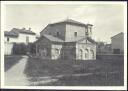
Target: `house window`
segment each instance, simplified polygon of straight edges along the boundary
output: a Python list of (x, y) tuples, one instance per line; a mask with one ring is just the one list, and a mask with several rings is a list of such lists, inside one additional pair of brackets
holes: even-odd
[(26, 36), (26, 43), (29, 43), (29, 38), (30, 37)]
[(44, 49), (40, 50), (40, 53), (42, 57), (46, 57), (47, 55), (47, 49), (46, 48), (42, 48)]
[(55, 54), (58, 55), (59, 53), (59, 49), (55, 49)]
[(74, 32), (74, 36), (77, 37), (77, 32)]
[(7, 36), (7, 42), (9, 42), (9, 38)]
[(90, 26), (90, 33), (92, 33), (92, 30)]
[(56, 34), (58, 37), (60, 35), (58, 31)]
[(59, 50), (60, 49), (53, 49), (53, 55), (52, 55), (54, 59), (57, 59), (58, 58), (60, 53)]
[(86, 35), (88, 35), (88, 28), (86, 31)]

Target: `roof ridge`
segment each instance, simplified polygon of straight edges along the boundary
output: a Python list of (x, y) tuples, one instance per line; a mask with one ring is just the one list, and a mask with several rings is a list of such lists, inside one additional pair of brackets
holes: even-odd
[(28, 30), (24, 28), (20, 29), (18, 28), (14, 28), (9, 32), (13, 32), (17, 33), (15, 32), (22, 33), (33, 34), (37, 34), (36, 33), (30, 30)]
[(51, 25), (54, 24), (66, 22), (74, 23), (83, 25), (87, 25), (85, 23), (78, 21), (75, 20), (70, 18), (71, 19), (67, 18), (69, 19), (65, 19), (57, 22), (51, 23)]
[(111, 37), (112, 38), (120, 34), (125, 34), (122, 32), (119, 33)]
[(63, 40), (57, 37), (47, 34), (44, 34), (42, 35), (51, 41), (61, 42), (65, 42)]

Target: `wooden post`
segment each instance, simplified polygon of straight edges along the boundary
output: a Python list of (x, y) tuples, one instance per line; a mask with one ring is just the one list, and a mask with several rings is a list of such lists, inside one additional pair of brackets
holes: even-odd
[(36, 45), (36, 57), (37, 55), (37, 43)]

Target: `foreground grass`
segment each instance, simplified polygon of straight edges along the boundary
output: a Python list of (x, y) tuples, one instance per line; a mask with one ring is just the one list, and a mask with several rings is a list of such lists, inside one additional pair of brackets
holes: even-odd
[(7, 56), (7, 54), (4, 58), (4, 68), (5, 72), (15, 65), (15, 64), (19, 62), (20, 59), (22, 59), (22, 56), (13, 55)]
[[(123, 85), (123, 58), (117, 57), (116, 59), (116, 57), (113, 59), (106, 59), (102, 58), (95, 60), (86, 60), (88, 61), (81, 60), (77, 61), (79, 60), (44, 60), (37, 58), (29, 58), (24, 72), (28, 77), (32, 77), (34, 78), (30, 80), (33, 81), (37, 81), (38, 79), (38, 77), (54, 77), (60, 75), (70, 75), (60, 78), (59, 79), (57, 82), (46, 84), (47, 85), (62, 85), (73, 86), (77, 85), (82, 86), (89, 85), (100, 86), (104, 85), (103, 86), (107, 85), (108, 87), (109, 85), (112, 86)], [(84, 74), (87, 73), (93, 73), (93, 75), (78, 77), (73, 77), (72, 74)], [(42, 84), (37, 84), (40, 85), (44, 85)]]
[[(93, 75), (83, 76), (78, 76), (80, 77), (73, 76), (63, 77), (58, 80), (59, 81), (53, 82), (46, 84), (44, 85), (47, 86), (119, 86), (123, 85), (123, 80), (122, 73), (120, 72), (118, 73), (113, 73), (115, 74), (110, 73), (106, 74), (107, 73), (102, 73), (98, 74), (94, 73)], [(41, 83), (39, 84), (37, 84), (41, 86), (45, 84), (41, 84)]]
[[(116, 56), (111, 58), (111, 55), (110, 57), (108, 56), (107, 58), (101, 57), (97, 58), (97, 60), (58, 60), (44, 60), (37, 58), (29, 58), (27, 62), (26, 66), (24, 69), (24, 73), (29, 78), (30, 83), (35, 82), (36, 82), (39, 83), (37, 84), (35, 85), (42, 86), (46, 85), (49, 86), (88, 86), (119, 86), (123, 85), (123, 67), (124, 62), (123, 57), (120, 57)], [(14, 65), (19, 62), (19, 60), (23, 57), (19, 56), (5, 56), (5, 71), (6, 71), (12, 67)], [(49, 77), (47, 78), (50, 82), (51, 79), (58, 79), (55, 81), (44, 84), (40, 83), (37, 82), (40, 81), (44, 81), (45, 80), (40, 77)], [(73, 75), (76, 74), (89, 74), (87, 73), (91, 73), (91, 75), (83, 76), (85, 75), (75, 76)], [(63, 77), (61, 77), (57, 78), (55, 77), (59, 75)]]
[(38, 77), (47, 76), (52, 76), (68, 74), (78, 73), (82, 73), (97, 72), (111, 72), (118, 71), (123, 72), (123, 59), (119, 59), (119, 58), (115, 60), (102, 60), (104, 59), (100, 60), (102, 59), (98, 60), (100, 59), (94, 60), (86, 60), (88, 61), (80, 60), (79, 61), (73, 60), (44, 60), (37, 58), (29, 58), (26, 66), (25, 73), (29, 76), (36, 77), (40, 76)]

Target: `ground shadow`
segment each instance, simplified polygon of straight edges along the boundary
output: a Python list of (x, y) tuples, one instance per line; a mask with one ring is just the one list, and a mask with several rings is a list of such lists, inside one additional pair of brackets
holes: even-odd
[(7, 71), (21, 60), (19, 59), (22, 59), (22, 56), (18, 55), (11, 55), (7, 56), (8, 55), (4, 56), (4, 71), (6, 72)]

